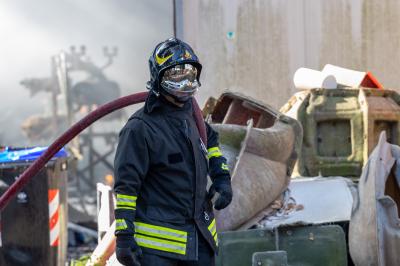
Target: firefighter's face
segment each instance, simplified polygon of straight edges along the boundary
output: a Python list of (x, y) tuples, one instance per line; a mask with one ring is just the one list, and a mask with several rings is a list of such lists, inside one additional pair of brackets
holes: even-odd
[(176, 97), (180, 101), (184, 102), (191, 98), (197, 91), (200, 86), (200, 84), (197, 79), (197, 68), (190, 64), (180, 64), (182, 65), (177, 65), (170, 68), (165, 71), (161, 80), (161, 86), (170, 94)]

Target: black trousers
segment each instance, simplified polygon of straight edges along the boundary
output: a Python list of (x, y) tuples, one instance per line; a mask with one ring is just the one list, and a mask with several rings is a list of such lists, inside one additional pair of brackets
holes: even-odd
[(186, 261), (168, 258), (156, 255), (151, 254), (143, 253), (143, 256), (141, 260), (141, 266), (215, 266), (215, 255), (213, 251), (209, 245), (203, 237), (199, 233), (198, 254), (198, 261)]

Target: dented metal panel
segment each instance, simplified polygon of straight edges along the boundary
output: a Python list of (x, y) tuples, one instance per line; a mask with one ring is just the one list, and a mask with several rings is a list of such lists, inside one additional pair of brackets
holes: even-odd
[(388, 144), (386, 137), (386, 133), (382, 132), (377, 146), (372, 153), (363, 171), (358, 187), (359, 194), (354, 202), (353, 207), (349, 230), (349, 244), (351, 257), (356, 265), (400, 265), (400, 257), (398, 253), (400, 249), (400, 221), (399, 217), (400, 199), (400, 178), (399, 176), (400, 150), (399, 146)]
[(237, 228), (261, 211), (279, 196), (287, 187), (290, 181), (290, 177), (301, 146), (302, 132), (300, 124), (295, 120), (280, 113), (275, 109), (257, 101), (236, 93), (224, 93), (219, 99), (211, 115), (213, 126), (219, 133), (221, 146), (224, 153), (228, 160), (228, 164), (232, 173), (232, 183), (234, 196), (231, 204), (223, 210), (215, 212), (219, 231), (232, 230)]
[(350, 219), (353, 200), (352, 194), (355, 188), (351, 180), (341, 177), (331, 177), (327, 178), (315, 177), (313, 178), (296, 178), (292, 179), (288, 189), (291, 202), (294, 207), (288, 206), (281, 211), (273, 212), (265, 217), (257, 223), (257, 227), (268, 228), (272, 228), (291, 225), (298, 225), (321, 224), (339, 222), (348, 222)]
[(281, 110), (285, 114), (299, 120), (303, 127), (304, 133), (303, 144), (295, 174), (305, 176), (349, 176), (359, 178), (362, 168), (377, 143), (378, 137), (382, 130), (386, 131), (390, 142), (394, 144), (400, 143), (400, 98), (397, 92), (389, 90), (381, 90), (362, 88), (358, 89), (345, 87), (337, 89), (314, 89), (300, 92), (293, 96)]

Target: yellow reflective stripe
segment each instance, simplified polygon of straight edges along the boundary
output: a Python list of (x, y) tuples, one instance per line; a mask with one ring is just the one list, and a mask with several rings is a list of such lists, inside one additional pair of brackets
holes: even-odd
[(216, 222), (214, 218), (213, 220), (209, 226), (208, 225), (208, 229), (211, 233), (213, 237), (216, 232)]
[(126, 207), (136, 207), (136, 203), (131, 203), (123, 202), (125, 203), (117, 202), (117, 206)]
[(216, 222), (215, 218), (214, 218), (209, 226), (208, 225), (208, 230), (212, 231), (211, 230), (211, 228), (215, 226), (215, 222)]
[(125, 207), (117, 206), (116, 209), (121, 210), (119, 209), (132, 210), (136, 210), (136, 208), (132, 207)]
[(124, 230), (128, 228), (126, 223), (124, 219), (116, 219), (116, 230)]
[(228, 164), (222, 163), (221, 165), (221, 169), (224, 170), (228, 171), (229, 169), (227, 165)]
[(207, 151), (210, 153), (216, 151), (220, 151), (219, 147), (217, 146), (209, 148), (208, 149)]
[(136, 207), (136, 201), (137, 197), (135, 196), (125, 195), (121, 194), (117, 194), (117, 207)]
[(149, 232), (149, 230), (143, 230), (138, 227), (136, 227), (135, 230), (136, 232), (141, 234), (154, 236), (157, 237), (164, 238), (181, 242), (186, 243), (187, 241), (186, 237), (184, 238), (177, 237), (173, 236), (169, 236), (164, 234), (162, 234), (155, 232)]
[(137, 244), (140, 246), (153, 249), (169, 252), (176, 253), (184, 255), (186, 254), (186, 244), (179, 243), (171, 241), (149, 237), (141, 235), (136, 234), (135, 237)]
[(187, 241), (187, 232), (173, 229), (165, 227), (152, 225), (140, 222), (135, 222), (135, 226), (136, 232), (147, 235), (159, 237), (168, 239), (182, 242), (186, 243)]
[(129, 200), (136, 201), (137, 197), (138, 196), (133, 196), (121, 194), (117, 194), (117, 199), (127, 199)]
[(217, 246), (218, 246), (218, 238), (216, 228), (216, 221), (214, 218), (213, 220), (209, 226), (208, 225), (208, 230), (210, 231)]
[(209, 148), (208, 151), (208, 157), (209, 159), (215, 157), (219, 157), (223, 156), (223, 155), (220, 149), (218, 148), (220, 147), (211, 147), (213, 148)]

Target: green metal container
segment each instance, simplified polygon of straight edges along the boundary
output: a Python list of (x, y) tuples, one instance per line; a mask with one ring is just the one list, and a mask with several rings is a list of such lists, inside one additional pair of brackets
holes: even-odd
[(219, 234), (219, 253), (216, 259), (216, 266), (222, 266), (271, 265), (289, 265), (293, 266), (297, 265), (334, 266), (347, 266), (347, 253), (345, 235), (343, 229), (337, 225), (315, 225), (313, 226), (308, 226), (286, 227), (274, 229), (256, 229), (252, 230), (224, 232)]
[(400, 96), (396, 91), (361, 88), (345, 88), (336, 89), (313, 89), (296, 93), (280, 111), (287, 115), (300, 121), (303, 127), (303, 144), (294, 175), (307, 176), (346, 176), (358, 178), (366, 161), (378, 142), (378, 138), (381, 131), (386, 131), (390, 143), (400, 145), (400, 137)]

